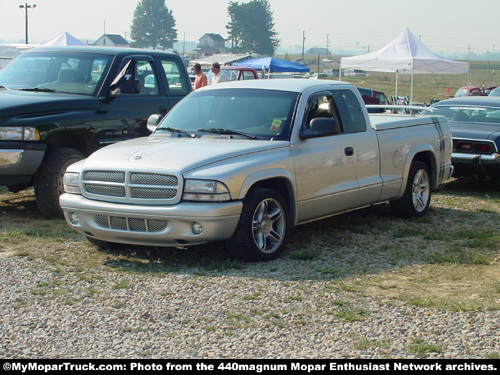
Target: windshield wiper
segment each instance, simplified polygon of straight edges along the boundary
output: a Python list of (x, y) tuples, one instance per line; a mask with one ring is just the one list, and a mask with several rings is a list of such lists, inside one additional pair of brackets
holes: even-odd
[(160, 131), (167, 131), (178, 134), (179, 135), (181, 134), (186, 135), (192, 138), (196, 137), (195, 136), (194, 134), (181, 129), (170, 127), (158, 127), (155, 132)]
[(23, 88), (19, 90), (23, 91), (27, 91), (42, 92), (55, 92), (55, 90), (53, 89), (41, 87), (36, 87), (32, 88)]
[(8, 87), (4, 85), (0, 85), (0, 88), (2, 88), (6, 89), (10, 91), (11, 89)]
[(233, 130), (221, 128), (207, 128), (205, 129), (201, 128), (203, 129), (199, 129), (196, 131), (202, 132), (213, 133), (227, 135), (237, 135), (245, 137), (251, 139), (257, 139), (257, 137), (253, 135), (248, 134), (244, 132)]

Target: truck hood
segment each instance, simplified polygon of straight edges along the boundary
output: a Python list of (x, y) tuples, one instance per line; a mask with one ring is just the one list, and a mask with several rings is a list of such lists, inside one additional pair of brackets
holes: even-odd
[(452, 134), (452, 137), (457, 138), (473, 139), (482, 140), (494, 140), (500, 136), (500, 124), (476, 123), (471, 123), (471, 124), (464, 122), (450, 122), (450, 126)]
[(27, 114), (78, 109), (100, 108), (99, 99), (89, 96), (60, 93), (32, 92), (33, 91), (12, 90), (0, 89), (0, 117), (9, 116), (15, 116)]
[(280, 141), (209, 138), (173, 138), (160, 136), (151, 136), (117, 143), (106, 147), (92, 154), (84, 163), (84, 169), (96, 169), (129, 170), (133, 169), (142, 170), (156, 170), (160, 169), (183, 173), (199, 167), (230, 158), (289, 146), (289, 141)]

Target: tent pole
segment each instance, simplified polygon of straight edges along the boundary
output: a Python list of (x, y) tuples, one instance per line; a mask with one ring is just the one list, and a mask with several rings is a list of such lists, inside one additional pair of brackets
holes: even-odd
[(397, 70), (396, 71), (396, 84), (395, 95), (397, 99), (398, 93), (398, 74), (399, 74)]
[(411, 84), (410, 101), (410, 105), (412, 105), (413, 101), (413, 89), (414, 73), (414, 69), (412, 69), (411, 78)]

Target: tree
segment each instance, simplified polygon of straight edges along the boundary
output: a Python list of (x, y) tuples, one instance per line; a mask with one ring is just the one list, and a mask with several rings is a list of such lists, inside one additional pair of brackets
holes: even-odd
[(142, 47), (146, 48), (150, 47), (154, 49), (159, 48), (163, 49), (172, 48), (177, 39), (177, 31), (175, 28), (175, 20), (170, 9), (166, 7), (164, 0), (140, 0), (135, 10), (131, 30), (132, 46), (137, 47)]
[(277, 37), (278, 33), (274, 31), (274, 26), (273, 15), (268, 0), (252, 0), (247, 3), (230, 2), (228, 8), (228, 13), (231, 21), (226, 25), (233, 52), (252, 52), (272, 56), (279, 45), (280, 41)]

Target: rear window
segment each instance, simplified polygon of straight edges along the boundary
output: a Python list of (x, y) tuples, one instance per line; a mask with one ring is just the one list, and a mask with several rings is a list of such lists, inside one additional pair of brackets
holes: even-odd
[(434, 114), (438, 114), (447, 117), (448, 121), (453, 122), (485, 123), (500, 124), (500, 108), (487, 107), (483, 106), (436, 106), (438, 112), (431, 112)]
[(362, 132), (366, 131), (366, 123), (364, 113), (356, 96), (351, 90), (334, 90), (333, 93), (335, 102), (340, 115), (344, 131), (350, 133)]
[(361, 95), (363, 95), (371, 97), (372, 95), (372, 90), (361, 88), (357, 88)]

